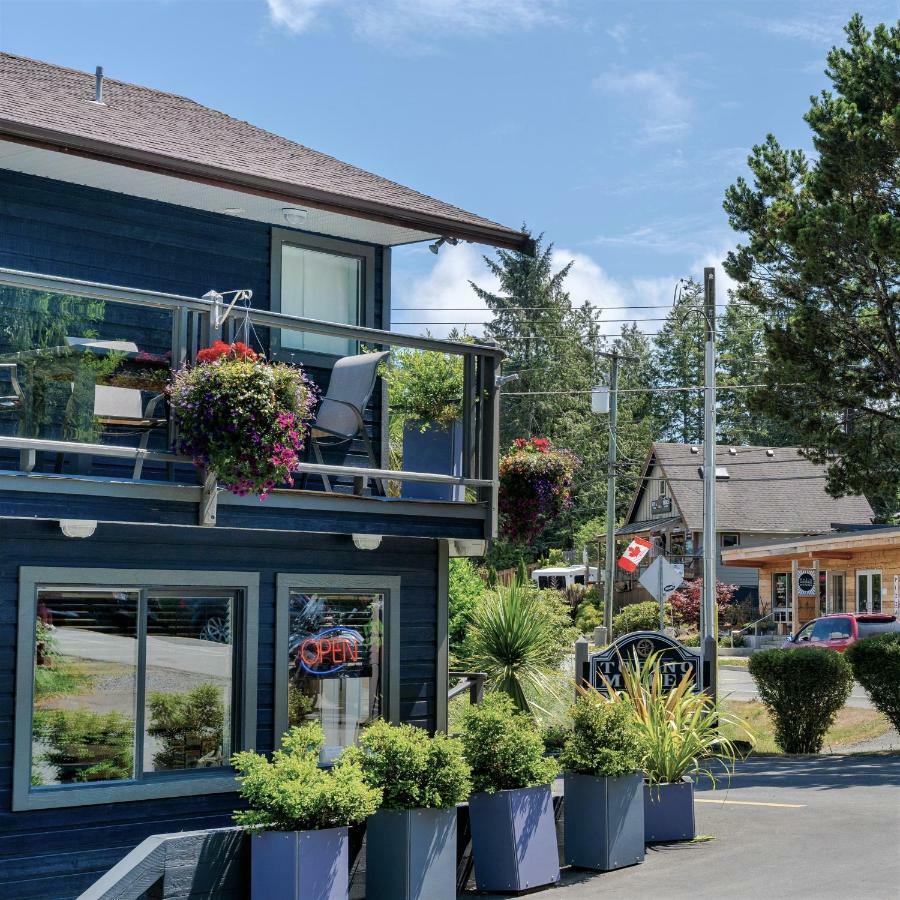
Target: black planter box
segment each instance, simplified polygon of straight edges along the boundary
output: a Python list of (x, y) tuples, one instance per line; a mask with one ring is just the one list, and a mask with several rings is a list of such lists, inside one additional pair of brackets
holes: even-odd
[(575, 867), (605, 871), (640, 863), (644, 860), (645, 833), (644, 818), (644, 785), (642, 772), (614, 778), (565, 773), (564, 780), (564, 847), (566, 863)]
[(644, 803), (645, 837), (647, 843), (692, 840), (696, 835), (694, 812), (693, 783), (689, 778), (684, 778), (679, 782), (644, 786)]

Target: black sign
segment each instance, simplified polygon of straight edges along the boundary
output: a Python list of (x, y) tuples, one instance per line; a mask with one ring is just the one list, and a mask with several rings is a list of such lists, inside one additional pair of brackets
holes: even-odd
[(663, 688), (667, 689), (675, 687), (689, 671), (694, 675), (694, 691), (702, 691), (704, 681), (701, 670), (699, 653), (682, 645), (676, 640), (660, 632), (641, 631), (628, 634), (616, 640), (604, 650), (589, 657), (585, 677), (590, 684), (602, 693), (607, 693), (602, 674), (615, 690), (623, 689), (622, 670), (625, 665), (634, 664), (635, 657), (642, 662), (653, 653), (660, 652), (658, 662), (662, 669)]
[(672, 498), (667, 495), (663, 495), (656, 498), (651, 501), (651, 514), (670, 513), (672, 510)]
[(798, 586), (801, 592), (811, 593), (813, 592), (815, 581), (812, 573), (804, 572), (798, 575)]

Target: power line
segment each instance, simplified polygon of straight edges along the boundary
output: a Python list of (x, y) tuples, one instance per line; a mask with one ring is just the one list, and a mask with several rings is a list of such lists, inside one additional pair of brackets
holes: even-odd
[[(522, 392), (505, 391), (500, 394), (504, 397), (517, 396), (567, 396), (579, 394), (592, 394), (598, 392), (595, 390), (588, 389), (584, 390), (520, 391)], [(669, 392), (689, 392), (706, 390), (705, 386), (679, 387), (664, 387), (630, 388), (619, 388), (616, 393), (646, 393)], [(745, 384), (741, 385), (717, 385), (717, 390), (748, 390), (768, 387), (768, 384)], [(803, 383), (786, 383), (779, 385), (779, 388), (788, 387), (802, 387)]]

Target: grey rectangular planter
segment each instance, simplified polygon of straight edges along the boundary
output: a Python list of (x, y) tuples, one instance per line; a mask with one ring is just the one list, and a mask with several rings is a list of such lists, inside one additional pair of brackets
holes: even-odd
[(366, 835), (366, 900), (456, 900), (457, 810), (453, 807), (447, 809), (380, 810), (368, 819)]
[(251, 900), (347, 900), (349, 888), (348, 828), (338, 828), (292, 832), (265, 832), (253, 835), (251, 843)]
[[(411, 420), (404, 424), (403, 439), (403, 471), (462, 476), (462, 421), (457, 421), (448, 426), (429, 423), (425, 431), (420, 431), (423, 423), (417, 420)], [(402, 498), (459, 502), (465, 499), (465, 490), (463, 486), (430, 484), (410, 481), (402, 483), (401, 494)]]
[(476, 885), (480, 891), (521, 891), (558, 882), (560, 875), (557, 841), (550, 785), (530, 788), (473, 794), (469, 801), (470, 823)]
[(644, 785), (642, 772), (615, 778), (566, 773), (564, 777), (564, 846), (566, 863), (576, 867), (605, 871), (639, 863), (644, 860), (645, 833), (644, 828)]
[(647, 843), (692, 840), (696, 835), (694, 811), (693, 782), (688, 778), (683, 778), (680, 782), (665, 784), (644, 786), (644, 803), (645, 837)]

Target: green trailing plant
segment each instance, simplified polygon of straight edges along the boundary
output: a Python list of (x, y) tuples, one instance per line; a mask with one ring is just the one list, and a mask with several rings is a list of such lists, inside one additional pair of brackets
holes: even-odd
[(448, 808), (464, 801), (470, 793), (470, 768), (463, 755), (462, 745), (458, 740), (439, 733), (432, 738), (422, 729), (407, 724), (395, 725), (379, 720), (366, 727), (359, 738), (359, 746), (349, 747), (342, 756), (360, 766), (367, 784), (382, 792), (382, 809), (403, 810), (421, 808)]
[(845, 655), (852, 669), (854, 677), (865, 689), (876, 709), (888, 718), (896, 730), (900, 731), (900, 631), (870, 636), (849, 647)]
[(728, 711), (720, 701), (715, 701), (706, 693), (693, 691), (694, 677), (690, 671), (674, 686), (667, 686), (659, 660), (660, 652), (649, 654), (644, 660), (635, 656), (622, 667), (622, 690), (617, 690), (604, 678), (604, 685), (611, 703), (624, 706), (632, 714), (642, 733), (643, 751), (640, 768), (644, 771), (646, 781), (652, 785), (676, 783), (687, 775), (705, 775), (715, 787), (716, 779), (712, 764), (717, 763), (727, 774), (731, 773), (738, 751), (732, 740), (721, 736), (720, 728), (728, 726), (745, 735), (750, 744), (754, 744), (754, 738), (743, 720)]
[(783, 752), (791, 754), (818, 753), (824, 744), (825, 736), (850, 694), (853, 683), (853, 674), (849, 663), (842, 654), (821, 648), (767, 649), (749, 658), (748, 668), (757, 685), (761, 701), (769, 711), (775, 727), (775, 742)]
[(150, 714), (148, 734), (161, 742), (162, 748), (153, 755), (155, 770), (184, 769), (202, 765), (205, 758), (209, 764), (221, 765), (223, 760), (214, 758), (222, 753), (225, 713), (220, 689), (210, 683), (202, 683), (190, 691), (175, 693), (150, 692), (147, 703)]
[[(636, 631), (659, 631), (659, 604), (653, 600), (625, 606), (613, 619), (612, 625), (614, 637), (619, 637), (625, 634)], [(671, 604), (666, 603), (665, 611), (666, 625), (672, 625), (672, 611)]]
[(560, 759), (563, 768), (569, 772), (594, 776), (616, 778), (639, 771), (643, 760), (645, 739), (632, 708), (626, 703), (611, 702), (593, 688), (581, 690), (572, 710), (572, 729), (564, 745)]
[(469, 707), (462, 715), (462, 741), (466, 758), (472, 769), (473, 791), (493, 793), (500, 790), (526, 788), (550, 783), (558, 775), (559, 767), (555, 760), (544, 755), (544, 746), (541, 734), (532, 718), (518, 710), (509, 697), (504, 694), (496, 694), (487, 696), (481, 705)]
[(99, 713), (83, 709), (70, 710), (39, 710), (35, 712), (33, 729), (35, 737), (45, 742), (49, 748), (44, 754), (44, 759), (58, 769), (58, 780), (62, 783), (78, 781), (118, 780), (131, 778), (133, 774), (134, 723), (132, 718), (117, 712)]
[(271, 762), (264, 755), (248, 750), (232, 756), (232, 764), (236, 770), (240, 793), (250, 808), (234, 813), (234, 822), (257, 831), (297, 831), (323, 829), (346, 826), (363, 821), (376, 811), (381, 801), (381, 791), (367, 784), (358, 761), (352, 758), (339, 759), (331, 769), (320, 768), (319, 755), (324, 742), (322, 727), (317, 721), (289, 729), (283, 739), (281, 749), (274, 751)]
[(487, 675), (486, 686), (488, 690), (508, 695), (520, 711), (531, 712), (533, 707), (540, 710), (541, 706), (529, 699), (529, 694), (553, 693), (549, 680), (555, 669), (552, 659), (547, 658), (557, 646), (557, 636), (552, 622), (546, 615), (547, 603), (543, 602), (526, 586), (515, 583), (485, 594), (473, 612), (469, 637), (469, 665)]
[(388, 401), (392, 414), (402, 421), (418, 421), (420, 429), (425, 430), (430, 424), (445, 427), (461, 417), (463, 389), (463, 357), (453, 354), (445, 354), (435, 351), (420, 351), (403, 348), (392, 353), (392, 365), (380, 367), (380, 373), (388, 385)]

